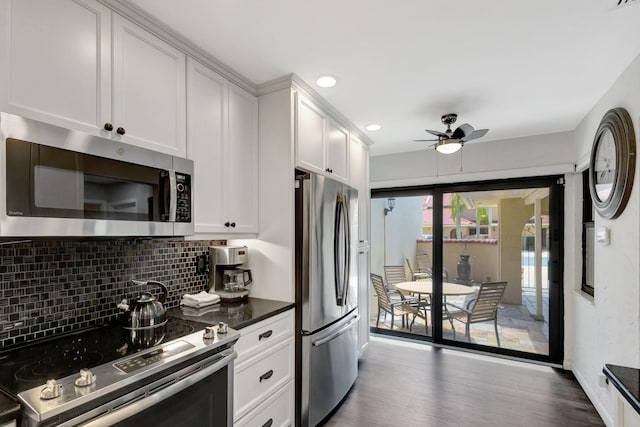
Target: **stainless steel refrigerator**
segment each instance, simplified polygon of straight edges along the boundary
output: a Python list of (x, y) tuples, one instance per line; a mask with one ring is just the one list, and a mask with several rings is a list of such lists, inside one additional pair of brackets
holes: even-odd
[(357, 225), (358, 211), (357, 190), (332, 179), (311, 173), (296, 171), (296, 256), (297, 344), (298, 396), (297, 418), (300, 426), (315, 426), (327, 416), (341, 402), (356, 380), (358, 365), (358, 319), (357, 296), (358, 289), (357, 262)]

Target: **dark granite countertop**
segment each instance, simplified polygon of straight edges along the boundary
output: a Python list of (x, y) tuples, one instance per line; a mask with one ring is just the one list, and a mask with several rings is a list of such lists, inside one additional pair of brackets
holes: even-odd
[(0, 393), (0, 424), (13, 420), (17, 419), (20, 412), (20, 404), (13, 399), (8, 397), (2, 393)]
[(616, 365), (606, 364), (602, 371), (608, 379), (613, 383), (616, 388), (638, 413), (640, 413), (640, 369), (620, 366)]
[(284, 312), (294, 307), (295, 303), (273, 300), (254, 298), (249, 297), (247, 301), (238, 303), (221, 303), (199, 309), (184, 307), (175, 308), (168, 311), (169, 316), (190, 320), (211, 325), (214, 325), (220, 322), (224, 322), (234, 329), (241, 329), (245, 327)]

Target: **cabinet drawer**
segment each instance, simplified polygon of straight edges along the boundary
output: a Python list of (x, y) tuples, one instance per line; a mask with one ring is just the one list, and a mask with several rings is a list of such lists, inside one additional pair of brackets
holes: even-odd
[(255, 409), (235, 423), (233, 427), (280, 427), (293, 426), (294, 412), (294, 382), (289, 383), (262, 403)]
[(234, 347), (238, 355), (236, 366), (254, 355), (264, 352), (278, 342), (293, 336), (294, 322), (294, 310), (289, 311), (278, 315), (245, 328), (241, 329), (241, 337)]
[(234, 419), (238, 419), (247, 413), (261, 401), (288, 382), (292, 380), (294, 375), (294, 340), (291, 338), (277, 345), (268, 351), (268, 354), (260, 355), (241, 364), (236, 365), (234, 384)]

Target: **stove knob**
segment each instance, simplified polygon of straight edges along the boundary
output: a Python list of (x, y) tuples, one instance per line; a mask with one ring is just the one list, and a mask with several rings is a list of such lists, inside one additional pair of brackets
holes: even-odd
[(63, 394), (63, 388), (62, 384), (58, 384), (55, 379), (51, 379), (46, 381), (45, 387), (41, 390), (40, 397), (43, 400), (48, 400), (56, 398)]
[(205, 327), (205, 328), (203, 336), (204, 339), (214, 339), (215, 337), (215, 327), (211, 326), (207, 326), (209, 327)]
[(84, 387), (89, 386), (95, 383), (96, 381), (96, 375), (92, 373), (89, 369), (81, 369), (79, 373), (79, 377), (75, 379), (75, 385), (79, 387)]
[(227, 332), (227, 324), (223, 322), (220, 322), (218, 325), (217, 333), (220, 334), (226, 334)]

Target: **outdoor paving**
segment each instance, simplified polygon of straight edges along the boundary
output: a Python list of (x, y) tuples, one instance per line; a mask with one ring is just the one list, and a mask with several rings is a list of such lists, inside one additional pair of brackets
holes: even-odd
[[(515, 350), (541, 354), (548, 354), (548, 324), (544, 321), (536, 321), (532, 316), (525, 305), (500, 304), (498, 316), (498, 330), (500, 335), (501, 347)], [(489, 321), (481, 323), (472, 324), (470, 330), (471, 342), (482, 345), (497, 346), (493, 322)], [(454, 320), (454, 324), (456, 332), (456, 341), (465, 341), (465, 324)], [(425, 325), (422, 319), (417, 317), (411, 330), (414, 334), (425, 335)], [(453, 339), (453, 330), (446, 319), (443, 323), (443, 337), (449, 339)], [(391, 316), (387, 315), (386, 321), (383, 314), (380, 319), (379, 327), (383, 329), (391, 329)], [(395, 317), (394, 330), (409, 332), (408, 326), (403, 328), (400, 316)], [(375, 312), (370, 326), (376, 326)], [(427, 333), (431, 335), (431, 322)]]

